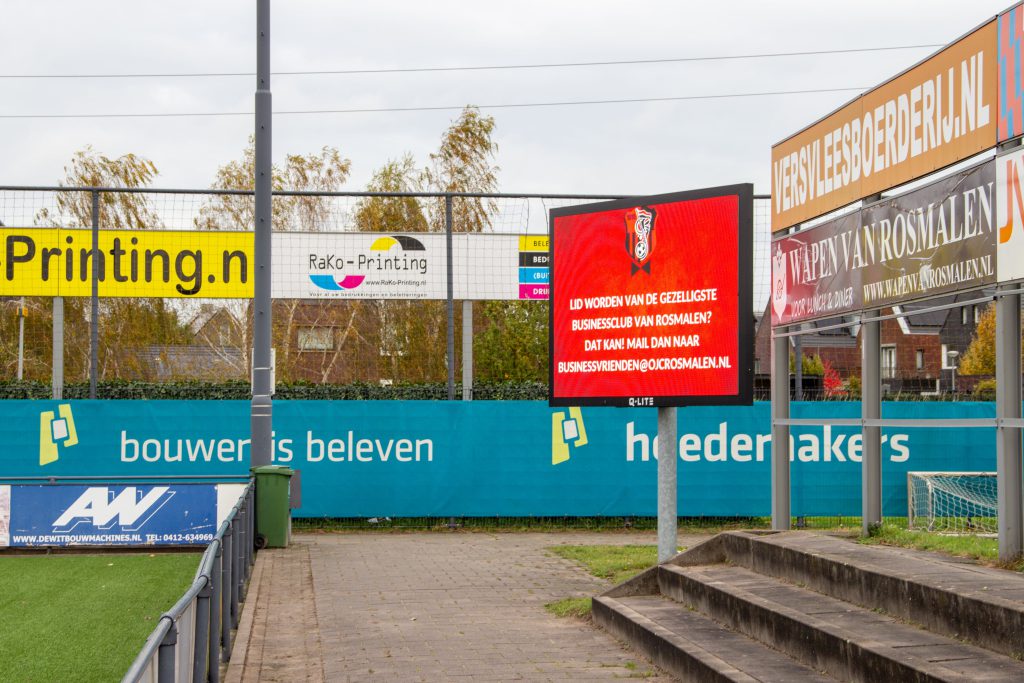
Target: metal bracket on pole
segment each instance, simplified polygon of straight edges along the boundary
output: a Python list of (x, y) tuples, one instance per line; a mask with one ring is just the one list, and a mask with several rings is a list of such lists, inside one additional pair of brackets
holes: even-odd
[[(862, 431), (863, 446), (862, 469), (862, 534), (867, 536), (874, 527), (881, 523), (882, 516), (881, 503), (881, 428), (877, 426), (869, 426), (866, 421)], [(861, 332), (862, 352), (862, 417), (865, 421), (881, 419), (881, 374), (880, 351), (880, 323), (873, 320), (862, 324)], [(865, 318), (877, 317), (879, 311), (865, 311)]]
[(772, 530), (787, 530), (791, 528), (790, 495), (789, 425), (785, 421), (789, 419), (790, 411), (789, 337), (777, 336), (773, 334), (771, 341), (771, 410), (773, 420), (771, 430), (771, 490)]
[(658, 563), (664, 562), (676, 555), (678, 546), (677, 479), (678, 446), (677, 431), (677, 407), (658, 407), (657, 411), (658, 417), (658, 444), (657, 448), (658, 464), (657, 470), (658, 480)]
[(997, 495), (999, 559), (1007, 562), (1019, 559), (1024, 549), (1024, 497), (1022, 493), (1022, 432), (1016, 425), (1022, 416), (1021, 355), (1021, 294), (1000, 296), (996, 302), (996, 323), (997, 431)]

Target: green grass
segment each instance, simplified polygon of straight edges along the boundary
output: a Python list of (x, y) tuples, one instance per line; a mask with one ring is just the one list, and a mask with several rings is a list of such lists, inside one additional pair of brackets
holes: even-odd
[(629, 579), (657, 563), (657, 545), (562, 545), (547, 548), (553, 553), (561, 557), (572, 560), (580, 564), (591, 574), (617, 584)]
[[(860, 539), (859, 542), (866, 544), (888, 545), (930, 551), (938, 551), (957, 556), (975, 559), (988, 564), (998, 564), (998, 539), (967, 534), (963, 535), (945, 535), (931, 532), (908, 530), (903, 526), (887, 523), (881, 526), (869, 537)], [(1024, 565), (1010, 567), (1020, 570)]]
[(546, 604), (545, 608), (557, 617), (571, 617), (583, 619), (589, 618), (591, 611), (591, 598), (587, 597), (575, 597), (573, 598), (567, 598)]
[[(562, 545), (546, 548), (557, 556), (577, 562), (591, 574), (618, 584), (634, 576), (657, 563), (657, 545)], [(571, 597), (546, 604), (545, 609), (559, 617), (573, 617), (583, 619), (589, 619), (591, 612), (591, 597)]]
[(121, 679), (155, 625), (159, 615), (173, 605), (191, 583), (201, 556), (195, 553), (183, 554), (161, 554), (9, 556), (0, 557), (0, 658), (3, 665), (3, 681), (115, 681)]

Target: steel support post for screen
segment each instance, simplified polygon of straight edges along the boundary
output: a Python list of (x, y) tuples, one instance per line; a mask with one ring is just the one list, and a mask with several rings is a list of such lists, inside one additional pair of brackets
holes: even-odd
[(53, 297), (52, 331), (52, 375), (51, 379), (52, 395), (53, 400), (61, 400), (63, 396), (64, 372), (64, 302), (63, 297)]
[(1006, 294), (997, 299), (996, 308), (997, 445), (997, 490), (999, 558), (1005, 562), (1019, 559), (1024, 548), (1024, 506), (1022, 494), (1022, 444), (1020, 427), (1003, 425), (1003, 420), (1016, 420), (1021, 418), (1021, 317), (1020, 310), (1021, 298), (1019, 294)]
[[(870, 319), (879, 317), (879, 310), (866, 310), (863, 315), (868, 321), (862, 323), (861, 333), (862, 341), (862, 419), (881, 419), (880, 322)], [(872, 528), (881, 523), (881, 427), (862, 426), (863, 447), (862, 456), (862, 535), (868, 535)]]
[(462, 397), (464, 401), (472, 401), (473, 367), (473, 301), (466, 299), (463, 303), (463, 312), (462, 327), (463, 331), (462, 342)]
[(677, 427), (677, 407), (658, 407), (657, 411), (658, 431), (658, 463), (657, 467), (658, 489), (658, 563), (665, 562), (677, 553), (677, 472), (678, 450)]
[(771, 414), (772, 418), (771, 437), (771, 480), (772, 498), (771, 505), (773, 530), (789, 530), (791, 525), (790, 504), (790, 480), (789, 435), (790, 429), (788, 424), (778, 424), (777, 421), (788, 419), (790, 415), (789, 370), (789, 353), (790, 345), (788, 337), (772, 335), (771, 344)]
[(270, 87), (270, 0), (257, 0), (257, 90), (255, 96), (255, 193), (254, 294), (252, 398), (251, 407), (251, 466), (271, 465), (272, 455), (271, 338), (272, 330), (271, 273), (272, 208), (271, 163), (271, 135), (272, 101)]

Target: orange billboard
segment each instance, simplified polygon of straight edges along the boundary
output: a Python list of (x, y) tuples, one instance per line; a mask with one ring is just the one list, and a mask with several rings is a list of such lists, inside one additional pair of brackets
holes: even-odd
[(782, 230), (869, 196), (919, 178), (997, 145), (997, 23), (995, 18), (924, 61), (862, 95), (835, 112), (772, 147), (772, 232)]

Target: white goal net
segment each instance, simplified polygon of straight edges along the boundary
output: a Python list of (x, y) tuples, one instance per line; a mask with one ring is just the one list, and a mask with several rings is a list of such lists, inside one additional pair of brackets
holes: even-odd
[(997, 476), (995, 472), (908, 472), (908, 528), (948, 533), (969, 533), (994, 534), (998, 533), (997, 516)]

